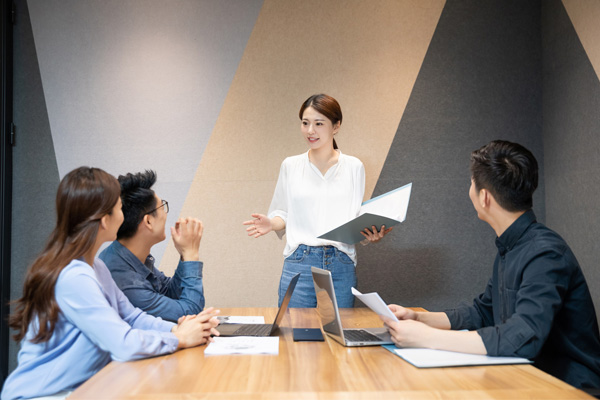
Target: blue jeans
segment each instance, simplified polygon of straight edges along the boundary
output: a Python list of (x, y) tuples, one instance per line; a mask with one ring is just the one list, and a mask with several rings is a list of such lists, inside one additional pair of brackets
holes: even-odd
[(351, 308), (354, 304), (354, 297), (351, 291), (351, 287), (356, 287), (357, 279), (354, 263), (347, 254), (332, 246), (322, 246), (316, 247), (301, 245), (289, 256), (285, 259), (279, 287), (279, 306), (282, 301), (292, 277), (297, 273), (301, 273), (288, 307), (307, 308), (316, 308), (316, 298), (312, 276), (311, 267), (315, 267), (331, 271), (338, 307), (343, 308)]

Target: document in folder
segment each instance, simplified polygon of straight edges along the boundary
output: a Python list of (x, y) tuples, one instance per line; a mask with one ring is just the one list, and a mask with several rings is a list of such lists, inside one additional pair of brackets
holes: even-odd
[(363, 240), (364, 236), (360, 233), (366, 228), (370, 230), (375, 225), (379, 230), (383, 224), (388, 228), (397, 224), (405, 220), (412, 187), (412, 182), (401, 187), (376, 197), (363, 203), (359, 212), (359, 216), (332, 230), (319, 236), (318, 238), (341, 242), (349, 244), (354, 244)]
[(397, 348), (393, 345), (384, 345), (383, 347), (393, 353), (415, 366), (419, 368), (453, 367), (466, 366), (496, 365), (519, 364), (532, 364), (530, 360), (518, 357), (496, 357), (439, 350), (419, 348)]

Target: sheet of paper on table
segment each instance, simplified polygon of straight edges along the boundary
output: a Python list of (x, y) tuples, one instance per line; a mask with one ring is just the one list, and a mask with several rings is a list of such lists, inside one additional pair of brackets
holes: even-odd
[(219, 323), (243, 324), (264, 324), (265, 322), (264, 316), (218, 316)]
[(238, 336), (236, 337), (213, 337), (214, 341), (208, 345), (204, 353), (206, 355), (221, 355), (244, 354), (261, 354), (278, 355), (279, 351), (279, 336), (260, 337)]

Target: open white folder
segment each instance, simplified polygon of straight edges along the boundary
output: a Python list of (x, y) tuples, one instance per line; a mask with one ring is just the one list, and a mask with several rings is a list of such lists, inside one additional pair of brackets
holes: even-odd
[(376, 197), (363, 203), (359, 212), (359, 216), (319, 236), (319, 238), (351, 244), (354, 244), (365, 239), (360, 233), (366, 228), (370, 230), (375, 225), (379, 230), (383, 224), (388, 228), (404, 221), (406, 217), (412, 186), (412, 182), (401, 187)]

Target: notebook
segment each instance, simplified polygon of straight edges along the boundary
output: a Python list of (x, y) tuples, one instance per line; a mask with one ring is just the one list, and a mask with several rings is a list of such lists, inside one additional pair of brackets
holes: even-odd
[(285, 314), (293, 292), (299, 278), (300, 274), (296, 274), (291, 280), (281, 305), (276, 316), (275, 321), (271, 324), (220, 324), (217, 328), (221, 336), (225, 337), (228, 336), (272, 336), (278, 328)]
[(389, 344), (393, 344), (391, 337), (386, 328), (343, 329), (335, 295), (332, 277), (330, 271), (313, 267), (311, 268), (317, 301), (317, 311), (321, 321), (324, 331), (332, 338), (345, 346), (367, 346)]

